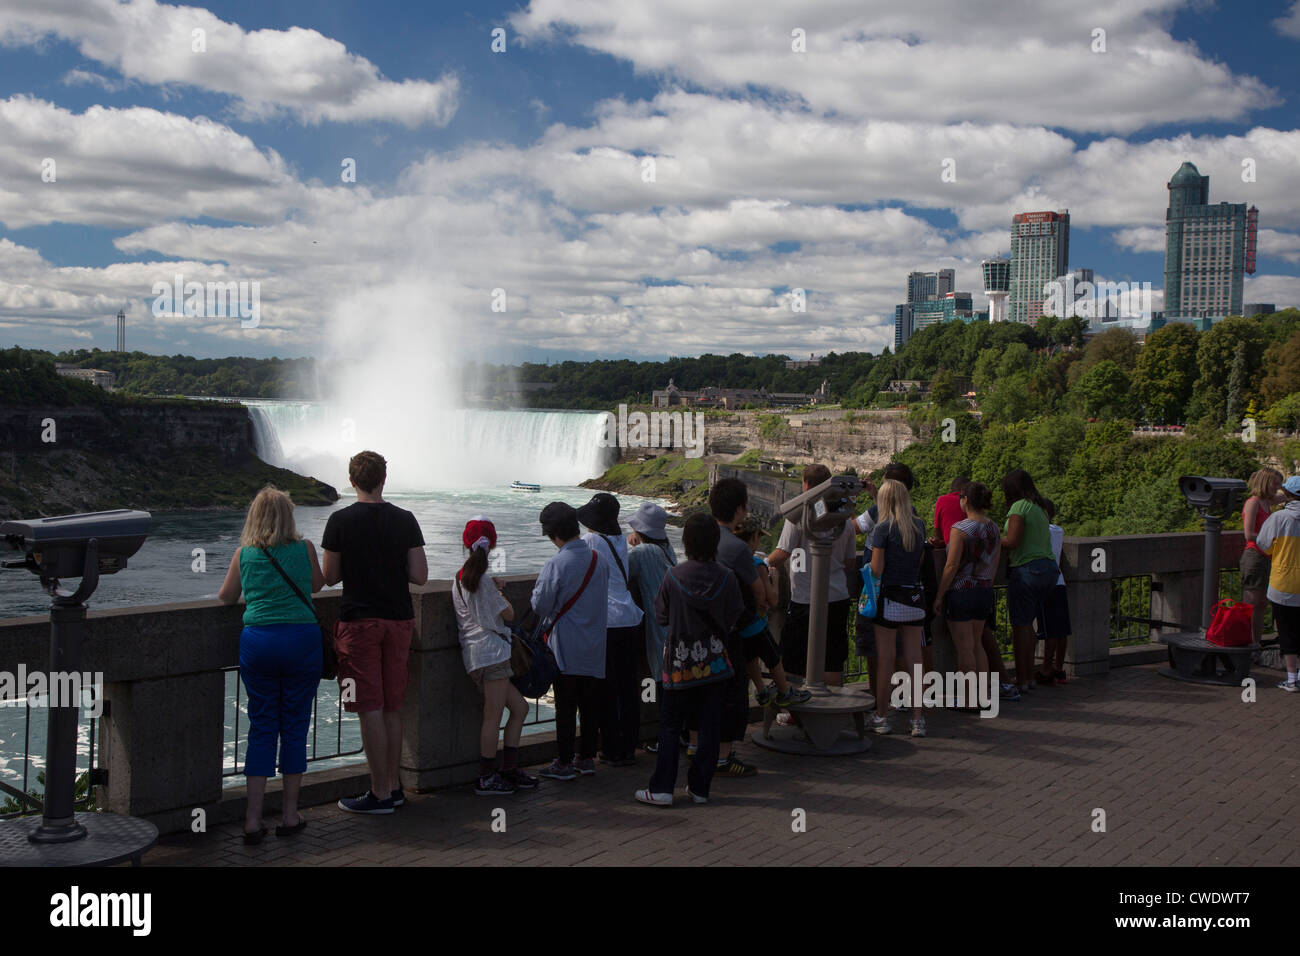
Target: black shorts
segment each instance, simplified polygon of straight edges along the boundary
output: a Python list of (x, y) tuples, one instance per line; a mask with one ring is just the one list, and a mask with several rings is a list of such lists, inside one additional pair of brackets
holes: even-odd
[(768, 627), (764, 628), (753, 635), (741, 638), (746, 664), (756, 659), (760, 660), (769, 670), (781, 662), (781, 653)]
[[(780, 647), (782, 662), (787, 673), (802, 675), (806, 669), (809, 614), (809, 605), (790, 602), (781, 636)], [(828, 602), (824, 671), (836, 673), (841, 672), (848, 655), (848, 642), (847, 627), (851, 600), (845, 599)]]
[(1037, 619), (1037, 636), (1039, 640), (1068, 638), (1071, 633), (1071, 626), (1068, 602), (1068, 588), (1064, 585), (1057, 585), (1050, 593), (1045, 601), (1039, 608)]
[(1277, 629), (1280, 649), (1283, 654), (1300, 654), (1300, 607), (1280, 604), (1270, 601), (1273, 612), (1274, 623)]

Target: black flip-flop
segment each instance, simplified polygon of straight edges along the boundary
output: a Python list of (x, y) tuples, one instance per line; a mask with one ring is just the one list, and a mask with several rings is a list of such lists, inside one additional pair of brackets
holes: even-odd
[(296, 835), (304, 830), (307, 824), (306, 818), (301, 818), (298, 824), (291, 826), (281, 825), (277, 825), (275, 832), (277, 837)]
[(243, 841), (244, 845), (257, 845), (262, 843), (268, 832), (267, 828), (264, 824), (258, 831), (244, 831), (243, 836)]

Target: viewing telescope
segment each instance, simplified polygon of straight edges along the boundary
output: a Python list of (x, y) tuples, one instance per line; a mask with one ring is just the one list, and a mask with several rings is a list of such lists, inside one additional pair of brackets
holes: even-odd
[(1235, 511), (1241, 502), (1241, 493), (1247, 489), (1247, 483), (1239, 479), (1192, 476), (1184, 476), (1179, 478), (1179, 488), (1189, 504), (1203, 514), (1207, 512), (1220, 512), (1226, 514)]
[(780, 505), (779, 514), (813, 533), (841, 530), (848, 519), (853, 517), (856, 499), (864, 487), (857, 476), (841, 475), (829, 479)]
[(150, 529), (151, 515), (144, 511), (120, 509), (110, 511), (21, 520), (11, 520), (0, 523), (0, 538), (6, 546), (24, 554), (21, 560), (4, 562), (4, 568), (26, 568), (44, 579), (79, 577), (85, 573), (89, 542), (93, 539), (97, 546), (96, 563), (98, 574), (112, 574), (126, 567), (128, 558), (134, 555), (146, 540)]

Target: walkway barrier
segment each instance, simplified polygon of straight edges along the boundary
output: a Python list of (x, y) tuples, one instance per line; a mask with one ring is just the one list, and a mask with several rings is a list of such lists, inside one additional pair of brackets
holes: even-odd
[[(203, 602), (90, 612), (82, 668), (105, 674), (105, 710), (95, 729), (96, 803), (99, 808), (152, 819), (164, 832), (193, 828), (196, 810), (203, 810), (210, 824), (242, 814), (242, 787), (224, 787), (228, 671), (237, 665), (242, 607)], [(1118, 639), (1150, 636), (1141, 619), (1185, 624), (1200, 619), (1202, 533), (1064, 539), (1062, 564), (1068, 586), (1073, 633), (1067, 652), (1067, 670), (1078, 676), (1105, 675), (1117, 653), (1117, 620), (1129, 619)], [(481, 698), (463, 668), (448, 580), (412, 589), (416, 617), (400, 774), (404, 787), (420, 790), (471, 782), (477, 775)], [(0, 671), (44, 669), (48, 658), (49, 622), (45, 616), (0, 621)], [(313, 802), (359, 793), (366, 785), (364, 765), (308, 772), (303, 799)], [(527, 734), (522, 757), (532, 764), (554, 756), (553, 733)], [(505, 576), (506, 595), (522, 613), (535, 579), (530, 575)], [(1219, 567), (1235, 568), (1244, 544), (1240, 531), (1222, 534)], [(956, 655), (939, 626), (932, 660), (936, 669), (952, 669)], [(340, 596), (336, 589), (315, 598), (324, 625), (332, 628)], [(1154, 662), (1166, 659), (1160, 644), (1142, 644), (1135, 648)], [(654, 706), (643, 706), (643, 737), (655, 735)], [(5, 750), (0, 758), (23, 757)]]

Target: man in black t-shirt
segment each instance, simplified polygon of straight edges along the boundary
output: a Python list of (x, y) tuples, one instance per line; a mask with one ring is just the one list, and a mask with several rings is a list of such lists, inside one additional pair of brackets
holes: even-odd
[(344, 582), (335, 641), (340, 685), (346, 710), (359, 714), (363, 744), (371, 772), (371, 790), (361, 797), (339, 800), (338, 807), (352, 813), (389, 814), (405, 802), (398, 775), (402, 736), (401, 710), (407, 687), (409, 654), (414, 617), (408, 584), (426, 584), (428, 572), (423, 536), (414, 515), (383, 500), (382, 492), (386, 477), (386, 460), (375, 452), (364, 451), (350, 459), (349, 476), (357, 495), (357, 502), (330, 515), (322, 539), (322, 570), (327, 585)]

